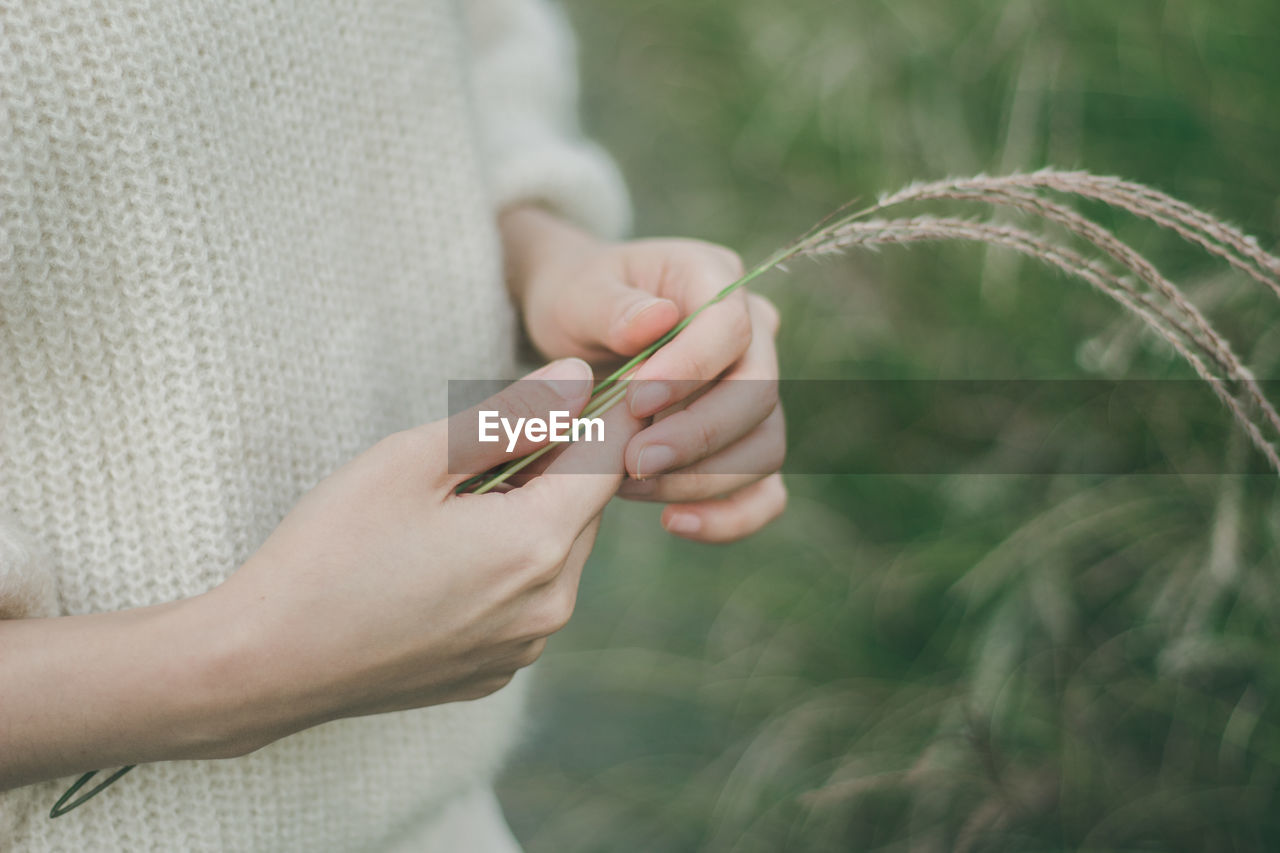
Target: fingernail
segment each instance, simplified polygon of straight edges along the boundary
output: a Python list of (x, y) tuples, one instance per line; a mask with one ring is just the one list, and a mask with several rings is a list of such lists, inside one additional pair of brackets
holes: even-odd
[(624, 327), (645, 311), (665, 301), (667, 301), (659, 298), (646, 298), (636, 302), (627, 309), (618, 321), (620, 327)]
[(671, 390), (666, 383), (654, 381), (642, 381), (639, 385), (631, 399), (630, 408), (632, 415), (636, 417), (645, 417), (654, 413), (665, 407), (671, 397)]
[(584, 361), (577, 358), (568, 358), (553, 362), (536, 372), (530, 377), (547, 383), (563, 399), (574, 400), (588, 393), (592, 376), (591, 367)]
[(676, 462), (676, 453), (672, 448), (659, 444), (654, 444), (643, 447), (637, 458), (637, 476), (643, 479), (652, 477), (665, 471)]
[(665, 526), (667, 530), (673, 533), (688, 534), (695, 534), (702, 529), (702, 521), (699, 516), (691, 513), (678, 512), (672, 514), (667, 520)]

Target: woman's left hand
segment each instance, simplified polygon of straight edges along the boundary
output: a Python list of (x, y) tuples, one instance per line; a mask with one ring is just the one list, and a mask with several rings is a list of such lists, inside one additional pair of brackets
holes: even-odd
[[(786, 505), (786, 490), (779, 472), (785, 453), (785, 428), (777, 391), (778, 367), (774, 340), (779, 322), (777, 310), (766, 298), (740, 290), (704, 311), (634, 373), (626, 402), (633, 416), (654, 420), (630, 441), (624, 458), (629, 476), (618, 493), (627, 498), (668, 503), (661, 520), (669, 532), (696, 541), (725, 542), (748, 536), (778, 516)], [(510, 289), (520, 306), (531, 342), (549, 359), (577, 356), (606, 369), (641, 351), (743, 274), (742, 262), (730, 249), (696, 240), (661, 239), (605, 244), (538, 208), (522, 207), (504, 212), (501, 220)]]

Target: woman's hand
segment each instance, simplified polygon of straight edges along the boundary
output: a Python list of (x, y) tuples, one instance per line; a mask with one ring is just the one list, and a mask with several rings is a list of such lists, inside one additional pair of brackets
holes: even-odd
[(622, 407), (605, 416), (605, 442), (577, 443), (560, 452), (543, 475), (508, 493), (456, 495), (462, 481), (536, 447), (524, 437), (508, 454), (506, 442), (477, 443), (477, 410), (492, 409), (509, 418), (547, 415), (551, 409), (579, 414), (590, 394), (590, 368), (570, 359), (547, 367), (487, 402), (452, 419), (393, 434), (335, 472), (303, 497), (256, 553), (224, 583), (201, 596), (151, 607), (82, 616), (0, 621), (0, 790), (87, 769), (159, 760), (236, 756), (326, 720), (476, 698), (493, 692), (540, 655), (548, 636), (563, 626), (573, 610), (580, 574), (595, 537), (599, 514), (623, 480), (623, 448), (640, 426)]
[[(621, 482), (623, 449), (640, 424), (621, 410), (606, 417), (605, 443), (580, 443), (564, 449), (542, 476), (511, 492), (456, 495), (455, 488), (467, 478), (536, 448), (524, 437), (509, 454), (506, 439), (488, 445), (475, 442), (479, 409), (498, 410), (504, 417), (546, 417), (551, 409), (579, 414), (589, 396), (592, 374), (583, 362), (568, 359), (549, 366), (513, 386), (496, 397), (454, 418), (392, 435), (333, 474), (302, 499), (252, 558), (215, 593), (233, 601), (262, 652), (257, 677), (274, 692), (278, 706), (310, 709), (311, 718), (278, 720), (282, 730), (331, 719), (476, 698), (493, 692), (541, 654), (547, 637), (563, 627), (573, 611), (581, 570), (594, 542), (599, 514)], [(275, 738), (271, 720), (240, 726)]]
[[(630, 477), (619, 493), (626, 498), (666, 502), (662, 523), (672, 533), (700, 541), (723, 542), (749, 535), (779, 515), (785, 507), (786, 491), (779, 472), (785, 453), (784, 421), (777, 394), (778, 367), (774, 342), (779, 314), (765, 298), (742, 290), (704, 311), (634, 374), (626, 402), (634, 418), (657, 417), (628, 444), (624, 460)], [(742, 275), (741, 260), (729, 249), (699, 241), (668, 239), (605, 245), (539, 209), (524, 206), (506, 212), (501, 219), (510, 288), (520, 305), (531, 342), (548, 358), (576, 356), (606, 367), (639, 352)]]

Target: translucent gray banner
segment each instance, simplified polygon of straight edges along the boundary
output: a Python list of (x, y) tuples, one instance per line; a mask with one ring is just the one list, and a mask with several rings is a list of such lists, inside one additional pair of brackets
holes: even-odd
[[(787, 456), (783, 471), (793, 474), (1074, 474), (1119, 475), (1268, 474), (1265, 461), (1250, 445), (1230, 413), (1203, 382), (1193, 380), (784, 380), (780, 382), (720, 382), (710, 389), (664, 382), (664, 389), (679, 399), (692, 394), (681, 428), (719, 435), (738, 430), (779, 400), (786, 414)], [(546, 441), (528, 442), (523, 428), (509, 458), (491, 453), (495, 447), (507, 448), (511, 440), (493, 414), (487, 418), (488, 435), (501, 438), (480, 446), (480, 411), (497, 412), (502, 406), (482, 403), (498, 394), (521, 402), (515, 417), (548, 419), (538, 408), (561, 398), (539, 381), (451, 380), (450, 471), (470, 474), (478, 459), (499, 465)], [(764, 461), (737, 454), (727, 474), (767, 473)], [(597, 462), (579, 464), (575, 471), (617, 465), (615, 455), (596, 453)], [(561, 434), (571, 434), (573, 411), (562, 405)], [(1259, 383), (1267, 397), (1276, 400), (1280, 380)], [(1266, 431), (1264, 417), (1246, 407), (1245, 412)], [(632, 383), (627, 396), (637, 394), (639, 383)], [(611, 441), (605, 416), (604, 441)]]

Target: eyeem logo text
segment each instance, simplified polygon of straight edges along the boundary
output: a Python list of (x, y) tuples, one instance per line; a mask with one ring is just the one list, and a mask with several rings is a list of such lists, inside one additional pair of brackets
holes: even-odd
[(536, 418), (517, 418), (513, 424), (510, 419), (503, 417), (495, 410), (480, 410), (478, 421), (478, 441), (484, 443), (500, 442), (499, 428), (507, 439), (506, 452), (512, 453), (522, 433), (528, 441), (536, 443), (548, 440), (553, 442), (582, 441), (604, 441), (604, 421), (600, 418), (583, 418), (571, 417), (568, 411), (550, 411), (548, 419)]

